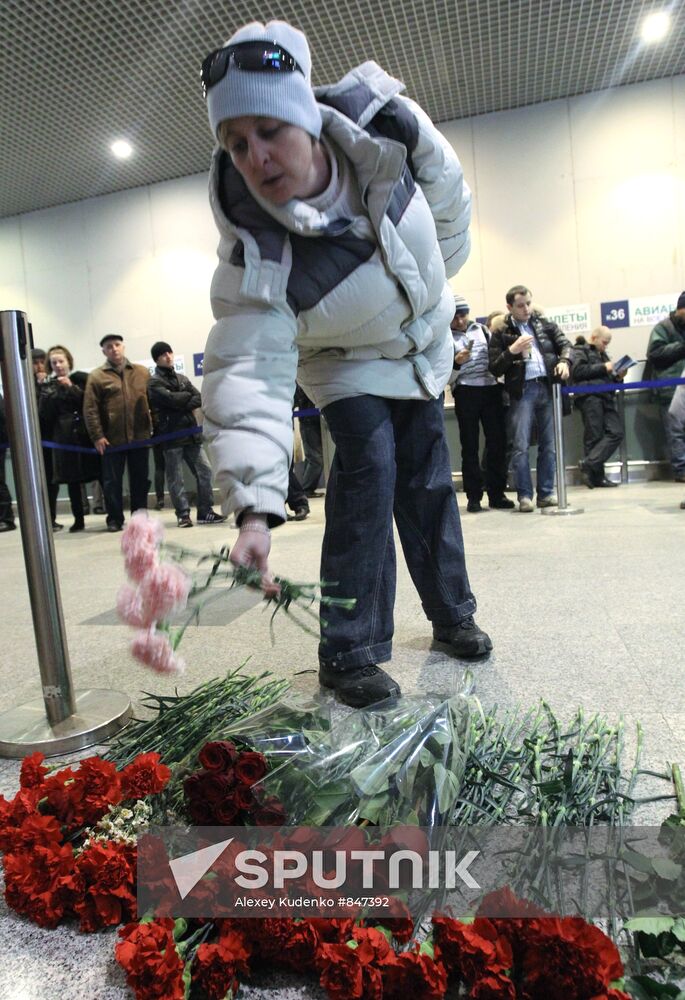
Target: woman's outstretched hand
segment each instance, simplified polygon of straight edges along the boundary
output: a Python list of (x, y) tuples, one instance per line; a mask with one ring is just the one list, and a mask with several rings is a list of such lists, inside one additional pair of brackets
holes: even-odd
[(280, 591), (279, 585), (274, 582), (273, 576), (269, 568), (268, 561), (271, 545), (271, 534), (266, 522), (266, 516), (248, 513), (244, 517), (240, 526), (238, 539), (230, 550), (229, 559), (234, 565), (256, 570), (261, 575), (262, 587), (266, 597), (276, 596)]

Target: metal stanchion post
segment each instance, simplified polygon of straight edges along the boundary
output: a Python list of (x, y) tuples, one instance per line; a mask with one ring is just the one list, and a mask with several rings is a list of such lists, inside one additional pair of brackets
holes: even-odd
[(620, 460), (621, 464), (621, 484), (627, 484), (629, 480), (628, 467), (628, 453), (625, 429), (625, 396), (623, 391), (617, 391), (616, 396), (618, 413), (623, 436), (619, 449)]
[(125, 725), (131, 714), (130, 699), (121, 692), (102, 689), (74, 691), (60, 597), (44, 467), (42, 458), (39, 426), (26, 315), (17, 311), (1, 311), (0, 316), (0, 367), (4, 389), (7, 427), (15, 481), (20, 525), (43, 696), (0, 715), (0, 756), (17, 757), (38, 750), (48, 755), (73, 751), (102, 741)]
[(556, 470), (558, 507), (542, 508), (541, 513), (548, 515), (567, 515), (584, 513), (581, 508), (572, 508), (568, 505), (565, 472), (565, 460), (563, 434), (563, 415), (561, 385), (555, 381), (552, 386), (552, 397), (556, 461)]

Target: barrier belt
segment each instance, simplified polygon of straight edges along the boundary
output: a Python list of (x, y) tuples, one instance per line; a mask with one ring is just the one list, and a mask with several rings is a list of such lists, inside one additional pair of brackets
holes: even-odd
[(583, 384), (561, 387), (562, 395), (576, 395), (645, 389), (654, 389), (685, 384), (685, 377), (660, 380), (650, 380), (623, 384), (619, 382), (613, 383), (604, 383), (593, 385)]

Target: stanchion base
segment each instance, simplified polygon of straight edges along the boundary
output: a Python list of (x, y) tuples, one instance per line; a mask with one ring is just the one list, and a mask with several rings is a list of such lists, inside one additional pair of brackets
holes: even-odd
[(554, 515), (558, 516), (565, 515), (576, 515), (584, 513), (584, 509), (567, 506), (566, 508), (551, 507), (543, 508), (541, 509), (540, 513), (544, 515)]
[(125, 726), (131, 715), (131, 703), (129, 697), (122, 692), (106, 689), (91, 689), (73, 692), (76, 708), (75, 713), (62, 722), (52, 726), (47, 719), (44, 702), (42, 698), (23, 704), (0, 715), (0, 757), (19, 758), (37, 751), (49, 756), (73, 752), (102, 742)]

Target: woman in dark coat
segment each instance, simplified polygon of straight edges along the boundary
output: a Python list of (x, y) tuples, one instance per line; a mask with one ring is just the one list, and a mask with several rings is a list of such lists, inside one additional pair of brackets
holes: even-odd
[[(50, 439), (58, 444), (73, 445), (92, 448), (92, 442), (88, 436), (82, 414), (84, 393), (87, 377), (85, 372), (73, 372), (73, 357), (66, 347), (57, 344), (48, 351), (48, 365), (51, 373), (45, 384), (39, 403), (41, 423)], [(91, 454), (55, 449), (53, 453), (53, 483), (67, 483), (74, 523), (68, 531), (73, 532), (84, 530), (84, 514), (80, 484), (101, 478), (100, 458), (95, 451)]]

